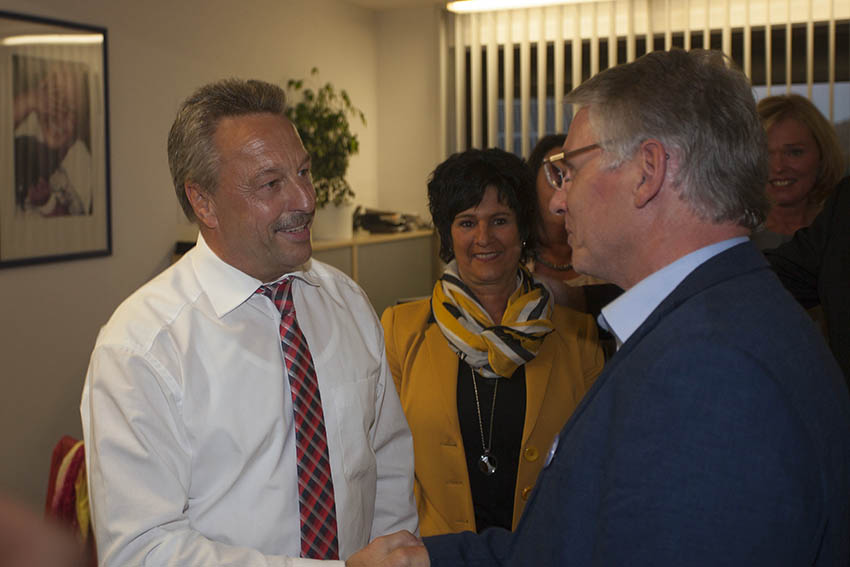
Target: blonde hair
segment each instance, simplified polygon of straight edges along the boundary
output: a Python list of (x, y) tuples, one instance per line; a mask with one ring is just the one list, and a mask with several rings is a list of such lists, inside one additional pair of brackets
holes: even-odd
[(808, 98), (795, 94), (787, 94), (767, 97), (758, 102), (757, 110), (766, 131), (777, 122), (787, 118), (794, 118), (807, 126), (816, 142), (820, 152), (820, 165), (814, 185), (809, 194), (808, 198), (811, 203), (818, 205), (824, 201), (840, 180), (844, 171), (844, 159), (837, 135), (833, 127)]

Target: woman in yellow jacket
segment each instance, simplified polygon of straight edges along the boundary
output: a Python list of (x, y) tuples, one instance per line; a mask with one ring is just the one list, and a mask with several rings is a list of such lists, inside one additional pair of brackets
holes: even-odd
[(437, 167), (428, 186), (429, 206), (441, 240), (440, 257), (449, 264), (430, 298), (387, 308), (382, 317), (389, 364), (413, 436), (415, 459), (415, 492), (422, 536), (499, 526), (514, 529), (552, 442), (602, 368), (603, 359), (593, 318), (554, 304), (546, 287), (535, 281), (523, 264), (529, 251), (534, 249), (536, 208), (534, 177), (518, 157), (501, 150), (470, 150), (452, 156)]

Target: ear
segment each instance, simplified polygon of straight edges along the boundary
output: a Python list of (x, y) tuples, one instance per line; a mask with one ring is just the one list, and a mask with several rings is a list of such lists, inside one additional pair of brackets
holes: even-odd
[(641, 178), (637, 186), (633, 191), (634, 203), (637, 208), (643, 207), (656, 197), (663, 185), (666, 175), (668, 155), (660, 141), (653, 139), (648, 139), (641, 143), (638, 153), (638, 166)]
[(210, 194), (203, 190), (197, 183), (191, 182), (186, 182), (184, 186), (184, 190), (197, 218), (202, 225), (207, 228), (212, 229), (216, 228), (218, 224), (215, 208), (215, 204)]

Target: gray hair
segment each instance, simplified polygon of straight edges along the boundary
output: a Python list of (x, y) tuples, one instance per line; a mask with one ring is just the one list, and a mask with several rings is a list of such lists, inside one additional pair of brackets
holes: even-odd
[(201, 87), (185, 100), (179, 110), (168, 136), (168, 161), (177, 197), (188, 220), (195, 221), (196, 217), (185, 191), (185, 183), (194, 182), (204, 191), (211, 194), (217, 191), (219, 156), (214, 143), (214, 135), (221, 118), (260, 113), (269, 113), (285, 116), (286, 102), (284, 91), (276, 85), (257, 80), (224, 79)]
[(593, 77), (569, 93), (566, 100), (578, 107), (588, 107), (590, 123), (607, 157), (609, 168), (615, 168), (634, 155), (643, 141), (651, 138), (658, 139), (679, 166), (671, 171), (673, 186), (680, 190), (680, 196), (700, 218), (716, 223), (731, 222), (753, 229), (764, 221), (769, 205), (765, 191), (769, 163), (764, 130), (760, 123), (750, 83), (744, 74), (732, 67), (731, 60), (718, 51), (672, 49), (668, 52), (652, 52), (631, 63), (611, 68)]

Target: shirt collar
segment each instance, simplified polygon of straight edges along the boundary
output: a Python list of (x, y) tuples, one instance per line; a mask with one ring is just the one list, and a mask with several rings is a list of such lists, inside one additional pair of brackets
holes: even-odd
[[(199, 233), (196, 245), (191, 252), (191, 258), (192, 264), (202, 290), (206, 293), (217, 316), (222, 317), (249, 299), (264, 282), (257, 279), (245, 273), (224, 261), (213, 252)], [(308, 261), (297, 269), (282, 276), (277, 281), (289, 275), (293, 276), (313, 286), (319, 286), (319, 279), (312, 273), (311, 266), (312, 260)]]
[(737, 237), (709, 245), (688, 254), (648, 276), (603, 308), (598, 319), (600, 325), (614, 335), (619, 348), (649, 316), (668, 295), (695, 269), (714, 256), (736, 245), (748, 241), (747, 237)]

